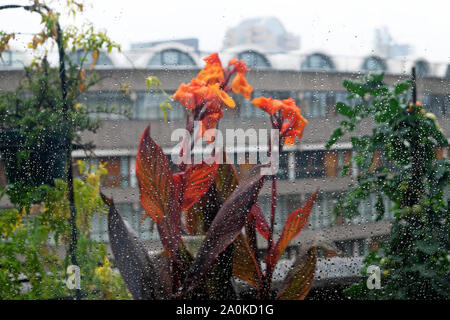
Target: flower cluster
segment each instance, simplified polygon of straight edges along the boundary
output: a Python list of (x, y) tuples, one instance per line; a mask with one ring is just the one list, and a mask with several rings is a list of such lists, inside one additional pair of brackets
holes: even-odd
[[(223, 105), (231, 108), (235, 108), (235, 101), (227, 94), (231, 91), (242, 96), (247, 99), (250, 99), (253, 89), (244, 76), (248, 70), (244, 62), (235, 58), (230, 60), (226, 69), (224, 69), (217, 53), (214, 53), (204, 58), (206, 65), (192, 81), (188, 84), (182, 83), (174, 95), (174, 100), (177, 100), (184, 106), (193, 113), (193, 120), (202, 121), (202, 137), (206, 131), (215, 127), (224, 114)], [(286, 145), (293, 145), (295, 142), (295, 138), (301, 139), (305, 127), (308, 122), (301, 114), (301, 111), (292, 98), (281, 100), (263, 97), (252, 99), (253, 104), (268, 113), (271, 117), (273, 128), (280, 130), (280, 137)], [(233, 74), (235, 74), (230, 87), (229, 82)]]
[(296, 104), (295, 100), (291, 98), (281, 100), (263, 97), (259, 97), (252, 100), (252, 104), (260, 108), (271, 116), (272, 124), (272, 128), (280, 130), (280, 139), (283, 139), (285, 145), (293, 145), (295, 142), (295, 138), (301, 139), (304, 129), (308, 122), (301, 114), (301, 110)]
[[(231, 90), (235, 93), (240, 94), (245, 98), (249, 99), (253, 90), (252, 86), (249, 85), (245, 78), (245, 74), (248, 70), (244, 62), (236, 59), (231, 59), (226, 69), (224, 69), (217, 53), (214, 53), (204, 58), (206, 65), (192, 81), (188, 84), (182, 83), (174, 95), (174, 100), (178, 100), (185, 107), (193, 112), (194, 120), (202, 121), (203, 134), (206, 130), (215, 128), (218, 121), (222, 118), (224, 111), (222, 108), (223, 104), (229, 108), (235, 108), (235, 101), (228, 94)], [(232, 82), (230, 87), (229, 82), (233, 74), (236, 74)]]

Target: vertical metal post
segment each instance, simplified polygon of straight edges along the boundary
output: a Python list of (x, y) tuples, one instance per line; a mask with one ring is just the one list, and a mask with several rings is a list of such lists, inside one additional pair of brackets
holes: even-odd
[(417, 92), (416, 75), (416, 69), (414, 65), (412, 68), (412, 99), (413, 105), (416, 105), (417, 99)]
[[(72, 144), (71, 137), (72, 129), (71, 122), (68, 116), (68, 112), (69, 106), (67, 102), (67, 82), (65, 64), (65, 54), (62, 42), (62, 34), (60, 26), (58, 21), (57, 26), (57, 37), (56, 41), (58, 46), (59, 56), (59, 74), (61, 82), (61, 90), (63, 103), (62, 108), (64, 120), (64, 124), (67, 130), (66, 143), (67, 153), (66, 157), (67, 161), (67, 174), (66, 178), (68, 187), (68, 198), (70, 210), (71, 239), (69, 245), (69, 252), (71, 264), (78, 266), (76, 256), (76, 252), (78, 237), (76, 222), (76, 209), (74, 195), (73, 177), (72, 154)], [(76, 300), (81, 300), (81, 292), (79, 288), (76, 288)]]

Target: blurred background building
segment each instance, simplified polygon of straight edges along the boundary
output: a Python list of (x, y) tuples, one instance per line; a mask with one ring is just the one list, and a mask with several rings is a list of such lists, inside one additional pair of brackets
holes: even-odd
[(374, 54), (387, 58), (405, 58), (413, 53), (412, 47), (408, 44), (400, 44), (394, 41), (391, 36), (388, 28), (384, 27), (375, 29), (374, 46)]
[(228, 29), (225, 36), (223, 44), (224, 49), (241, 45), (256, 45), (264, 48), (268, 51), (287, 51), (300, 49), (300, 37), (286, 31), (282, 23), (276, 17), (258, 17), (244, 20), (235, 27)]

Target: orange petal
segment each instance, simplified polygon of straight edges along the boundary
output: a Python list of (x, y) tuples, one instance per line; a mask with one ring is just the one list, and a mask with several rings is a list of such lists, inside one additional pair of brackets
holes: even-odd
[(220, 64), (221, 66), (221, 62), (219, 56), (217, 52), (213, 53), (212, 53), (203, 59), (207, 64)]
[(191, 91), (189, 86), (183, 83), (182, 83), (178, 89), (175, 93), (173, 97), (174, 100), (178, 100), (181, 104), (187, 108), (187, 109), (192, 110), (195, 108), (195, 101), (193, 93)]
[(243, 73), (237, 73), (235, 77), (232, 82), (232, 89), (234, 93), (241, 94), (245, 99), (250, 99), (253, 88), (252, 86), (248, 84)]
[(215, 65), (207, 65), (204, 69), (200, 71), (197, 77), (199, 79), (204, 81), (208, 84), (222, 83), (224, 80), (224, 76), (222, 67), (218, 64), (213, 64)]
[(219, 83), (214, 84), (216, 85), (211, 85), (210, 88), (216, 93), (218, 98), (228, 107), (230, 108), (234, 108), (235, 106), (235, 102), (224, 90), (220, 89), (220, 87)]
[(275, 103), (272, 97), (267, 98), (265, 97), (257, 97), (259, 98), (254, 98), (251, 103), (260, 108), (264, 111), (272, 115), (278, 111), (281, 107), (281, 104)]
[(245, 74), (249, 69), (248, 70), (244, 61), (234, 58), (229, 61), (228, 66), (229, 66), (233, 65), (236, 71), (236, 72)]

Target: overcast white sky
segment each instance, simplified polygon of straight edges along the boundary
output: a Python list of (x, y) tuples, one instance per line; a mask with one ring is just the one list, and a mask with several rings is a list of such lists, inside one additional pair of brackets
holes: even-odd
[[(278, 0), (194, 0), (190, 1), (172, 0), (89, 0), (91, 5), (84, 16), (93, 22), (97, 27), (106, 29), (109, 35), (126, 49), (131, 42), (161, 40), (188, 37), (197, 37), (200, 42), (200, 49), (207, 51), (219, 50), (226, 30), (238, 24), (240, 20), (251, 17), (272, 16), (279, 18), (287, 30), (301, 37), (301, 49), (322, 49), (333, 55), (358, 56), (368, 54), (373, 48), (374, 28), (388, 26), (394, 40), (399, 43), (408, 43), (414, 47), (416, 56), (424, 57), (433, 62), (448, 62), (450, 58), (450, 1), (442, 0), (413, 1), (399, 0), (379, 0), (373, 1), (351, 0), (316, 0), (312, 1)], [(24, 12), (10, 12), (2, 11), (0, 15), (0, 30), (30, 32), (35, 30), (39, 18), (32, 18)], [(1, 4), (27, 2), (20, 0), (0, 0)]]

